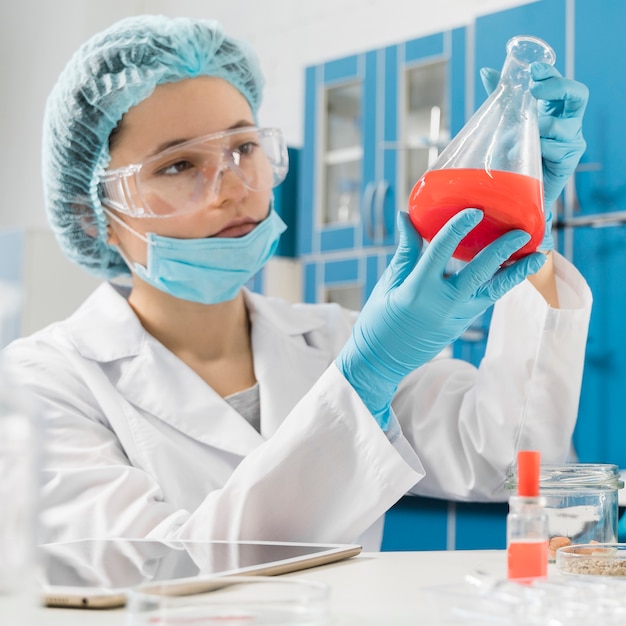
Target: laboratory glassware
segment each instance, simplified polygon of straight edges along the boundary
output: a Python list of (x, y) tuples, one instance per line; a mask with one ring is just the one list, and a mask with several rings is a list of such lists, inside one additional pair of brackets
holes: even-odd
[[(11, 380), (9, 372), (0, 359), (0, 613), (2, 626), (16, 626), (23, 623), (34, 623), (25, 618), (35, 607), (36, 549), (40, 479), (41, 433), (37, 412), (20, 387)], [(11, 285), (0, 283), (0, 336), (4, 336), (4, 324), (11, 320), (19, 309), (19, 291)]]
[(430, 241), (451, 217), (466, 208), (478, 208), (484, 212), (484, 218), (460, 243), (452, 256), (462, 261), (469, 261), (483, 248), (504, 233), (514, 229), (522, 229), (531, 235), (530, 241), (512, 256), (511, 261), (537, 250), (543, 238), (545, 227), (541, 154), (537, 109), (538, 102), (530, 92), (531, 77), (529, 67), (532, 62), (554, 63), (556, 58), (553, 49), (545, 42), (533, 36), (515, 36), (506, 45), (506, 58), (496, 88), (413, 187), (409, 199), (409, 215), (413, 224), (424, 239)]
[[(556, 550), (556, 568), (560, 573), (584, 576), (607, 576), (622, 579), (626, 579), (626, 543), (591, 543), (585, 544), (565, 546)], [(624, 613), (626, 614), (626, 607)]]
[[(624, 486), (618, 466), (611, 464), (570, 463), (561, 465), (550, 464), (541, 467), (539, 481), (541, 494), (544, 499), (548, 520), (550, 543), (550, 560), (554, 561), (557, 549), (567, 545), (586, 544), (590, 542), (615, 543), (618, 538), (619, 504), (619, 490)], [(516, 490), (517, 480), (511, 468), (507, 478), (507, 488), (512, 491)]]
[(130, 626), (150, 626), (154, 624), (165, 626), (178, 626), (182, 624), (252, 624), (260, 626), (326, 626), (330, 624), (330, 586), (325, 583), (313, 580), (260, 576), (223, 576), (219, 577), (202, 577), (153, 585), (149, 584), (132, 588), (127, 592), (126, 623)]
[(517, 495), (509, 497), (509, 513), (507, 517), (507, 575), (509, 579), (528, 579), (547, 576), (548, 552), (548, 517), (544, 509), (545, 500), (540, 496), (539, 489), (540, 455), (539, 451), (523, 450), (518, 452), (517, 461), (518, 478)]

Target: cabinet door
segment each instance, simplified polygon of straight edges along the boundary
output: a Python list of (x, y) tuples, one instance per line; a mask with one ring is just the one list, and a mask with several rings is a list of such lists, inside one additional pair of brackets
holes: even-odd
[[(476, 21), (476, 70), (483, 65), (493, 66), (493, 59), (503, 56), (502, 49), (508, 37), (523, 32), (543, 37), (556, 50), (558, 70), (587, 84), (591, 92), (584, 120), (584, 134), (588, 145), (569, 191), (558, 205), (555, 232), (558, 249), (571, 259), (588, 281), (594, 297), (577, 426), (574, 436), (575, 449), (581, 461), (613, 463), (626, 468), (626, 421), (623, 417), (622, 387), (626, 376), (626, 354), (622, 347), (626, 340), (622, 311), (626, 308), (626, 292), (623, 288), (623, 277), (626, 272), (626, 257), (623, 252), (626, 242), (626, 150), (623, 139), (626, 135), (626, 82), (622, 66), (626, 48), (622, 27), (626, 20), (626, 4), (621, 0), (605, 0), (601, 3), (590, 0), (543, 0), (481, 18)], [(477, 72), (474, 87), (477, 95), (483, 92)]]
[(584, 132), (587, 148), (576, 175), (573, 217), (581, 223), (594, 224), (594, 217), (609, 218), (615, 221), (596, 222), (605, 227), (582, 226), (566, 229), (563, 235), (572, 237), (573, 260), (590, 285), (594, 297), (578, 421), (574, 442), (581, 461), (612, 463), (626, 469), (626, 420), (624, 416), (623, 390), (626, 379), (626, 329), (624, 323), (626, 304), (624, 277), (626, 273), (626, 146), (623, 141), (626, 136), (626, 82), (623, 60), (626, 56), (626, 41), (623, 30), (626, 19), (626, 4), (621, 0), (577, 0), (575, 6), (573, 43), (575, 76), (589, 87), (590, 97), (584, 120)]
[[(324, 263), (349, 255), (378, 259), (370, 262), (377, 269), (373, 281), (368, 270), (367, 280), (358, 286), (365, 301), (396, 245), (396, 215), (398, 210), (406, 210), (408, 195), (412, 187), (442, 146), (449, 140), (451, 120), (451, 100), (461, 101), (464, 88), (464, 29), (457, 29), (326, 63), (306, 69), (305, 140), (301, 160), (300, 193), (298, 224), (298, 252), (305, 262), (322, 259)], [(320, 275), (315, 273), (316, 284), (312, 287), (307, 284), (314, 274), (305, 272), (304, 278), (306, 297), (332, 297), (342, 295), (333, 288), (320, 292)], [(454, 67), (462, 69), (462, 74), (450, 69), (453, 50), (457, 52), (458, 60)]]
[(395, 50), (394, 46), (336, 60), (306, 69), (305, 126), (301, 181), (300, 223), (298, 249), (301, 255), (350, 250), (392, 244), (394, 239), (393, 222), (387, 214), (393, 210), (393, 179), (395, 175), (395, 155), (386, 155), (380, 147), (387, 132), (394, 132), (396, 127), (393, 116), (389, 114), (395, 100), (397, 73)]
[(353, 310), (360, 310), (390, 258), (389, 254), (372, 252), (368, 254), (348, 255), (341, 257), (321, 257), (314, 261), (304, 262), (303, 267), (304, 302), (334, 302)]
[(413, 186), (438, 156), (442, 148), (449, 142), (451, 131), (451, 104), (463, 100), (463, 87), (452, 70), (451, 58), (454, 51), (462, 56), (464, 47), (456, 35), (465, 31), (457, 30), (454, 37), (451, 32), (441, 33), (409, 41), (401, 45), (399, 55), (402, 69), (399, 104), (400, 139), (395, 145), (398, 152), (399, 169), (398, 200), (398, 210), (407, 210), (408, 198)]

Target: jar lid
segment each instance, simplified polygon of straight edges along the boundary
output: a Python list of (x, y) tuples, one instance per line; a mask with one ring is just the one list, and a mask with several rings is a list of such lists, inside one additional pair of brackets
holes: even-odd
[[(621, 489), (625, 483), (621, 480), (618, 466), (613, 464), (599, 464), (571, 463), (560, 465), (542, 465), (540, 469), (540, 488), (546, 488), (574, 486), (600, 486)], [(513, 465), (507, 472), (506, 488), (511, 490), (516, 488), (517, 484), (516, 469)]]

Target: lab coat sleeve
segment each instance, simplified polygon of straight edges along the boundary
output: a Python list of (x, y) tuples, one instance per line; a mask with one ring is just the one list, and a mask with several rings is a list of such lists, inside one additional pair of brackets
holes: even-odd
[(576, 422), (592, 298), (588, 285), (572, 265), (555, 253), (555, 265), (561, 309), (552, 309), (528, 281), (519, 285), (500, 300), (494, 308), (485, 355), (478, 368), (466, 362), (452, 359), (436, 359), (405, 378), (392, 405), (399, 419), (404, 433), (424, 465), (426, 476), (411, 491), (420, 495), (463, 500), (503, 500), (507, 495), (504, 485), (507, 469), (514, 460), (516, 449), (539, 449), (544, 463), (561, 463), (566, 461), (571, 448), (571, 437)]
[(46, 420), (46, 452), (42, 508), (42, 542), (64, 541), (87, 537), (128, 537), (302, 541), (341, 543), (354, 541), (384, 514), (387, 509), (424, 475), (420, 464), (406, 443), (400, 453), (380, 429), (355, 392), (332, 363), (291, 412), (273, 435), (242, 460), (221, 488), (208, 493), (193, 511), (178, 507), (164, 498), (161, 486), (151, 474), (131, 464), (132, 447), (122, 447), (120, 440), (132, 442), (132, 433), (119, 432), (126, 420), (118, 419), (115, 431), (105, 416), (125, 410), (118, 396), (100, 393), (86, 381), (97, 381), (96, 365), (69, 352), (50, 351), (49, 345), (35, 340), (15, 343), (5, 355), (20, 386), (35, 396)]
[(178, 531), (178, 536), (198, 536), (210, 530), (213, 535), (227, 538), (248, 537), (281, 540), (352, 542), (370, 526), (423, 476), (423, 469), (412, 451), (408, 453), (401, 442), (399, 452), (376, 424), (358, 396), (333, 364), (327, 370), (269, 440), (242, 461), (224, 488), (210, 494), (202, 505)]
[(50, 348), (49, 342), (30, 338), (12, 343), (2, 355), (12, 380), (33, 400), (32, 404), (42, 417), (43, 434), (42, 482), (39, 531), (41, 543), (104, 537), (141, 537), (172, 513), (171, 507), (162, 500), (159, 485), (146, 473), (131, 465), (117, 433), (113, 431), (106, 419), (106, 412), (120, 410), (114, 399), (99, 405), (94, 402), (94, 393), (89, 388), (83, 375), (91, 366), (88, 362)]

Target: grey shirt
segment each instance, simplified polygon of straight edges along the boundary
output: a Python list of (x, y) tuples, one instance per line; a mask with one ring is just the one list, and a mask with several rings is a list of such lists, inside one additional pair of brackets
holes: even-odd
[(260, 432), (260, 398), (259, 385), (258, 382), (248, 389), (233, 394), (225, 397), (225, 401), (251, 424), (257, 432)]

